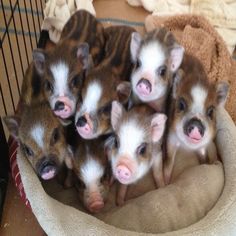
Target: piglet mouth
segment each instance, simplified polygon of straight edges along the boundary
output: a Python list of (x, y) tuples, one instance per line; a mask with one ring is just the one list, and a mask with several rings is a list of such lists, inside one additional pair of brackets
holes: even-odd
[(63, 97), (61, 98), (55, 103), (54, 110), (55, 115), (63, 119), (69, 118), (72, 114), (73, 113), (72, 108), (72, 103), (67, 97)]
[(138, 94), (139, 94), (143, 96), (148, 96), (152, 91), (152, 86), (149, 80), (145, 79), (141, 79), (137, 84), (136, 87)]
[(43, 163), (40, 171), (40, 175), (42, 179), (47, 180), (51, 179), (55, 177), (57, 173), (57, 168), (55, 163), (53, 162), (46, 162), (48, 163)]

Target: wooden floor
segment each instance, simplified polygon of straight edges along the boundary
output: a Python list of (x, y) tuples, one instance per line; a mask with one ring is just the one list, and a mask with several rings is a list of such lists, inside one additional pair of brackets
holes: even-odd
[(38, 223), (35, 217), (31, 211), (31, 210), (26, 207), (20, 197), (14, 184), (12, 179), (10, 179), (8, 186), (7, 193), (4, 206), (3, 215), (1, 223), (0, 234), (2, 236), (37, 236), (46, 235)]

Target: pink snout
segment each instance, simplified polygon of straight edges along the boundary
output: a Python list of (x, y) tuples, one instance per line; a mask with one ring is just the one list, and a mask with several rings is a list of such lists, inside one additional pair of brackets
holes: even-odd
[(202, 136), (198, 128), (196, 127), (194, 127), (188, 135), (189, 139), (190, 138), (193, 143), (197, 143), (201, 141), (200, 140), (202, 139)]
[(99, 201), (95, 201), (91, 203), (88, 207), (89, 211), (93, 213), (98, 213), (104, 206), (104, 202), (102, 201), (97, 200)]
[(89, 202), (88, 203), (88, 210), (93, 213), (98, 213), (104, 206), (104, 202), (102, 197), (100, 193), (100, 192), (95, 191), (97, 192), (95, 192), (91, 193)]
[(141, 95), (146, 96), (150, 94), (152, 90), (152, 86), (150, 82), (148, 81), (150, 80), (145, 79), (141, 79), (136, 86), (137, 92)]
[(65, 119), (71, 116), (73, 112), (72, 109), (73, 105), (73, 101), (71, 101), (68, 97), (62, 96), (61, 97), (60, 96), (55, 104), (54, 111), (55, 115), (60, 117), (64, 119)]
[(124, 183), (130, 179), (132, 174), (131, 173), (131, 172), (127, 166), (120, 164), (122, 165), (118, 165), (116, 169), (116, 173), (115, 173), (118, 180), (122, 183)]
[(92, 132), (93, 134), (91, 127), (88, 125), (90, 124), (86, 124), (82, 127), (78, 127), (78, 125), (76, 128), (81, 137), (85, 138), (86, 139), (90, 137), (91, 135), (92, 137)]

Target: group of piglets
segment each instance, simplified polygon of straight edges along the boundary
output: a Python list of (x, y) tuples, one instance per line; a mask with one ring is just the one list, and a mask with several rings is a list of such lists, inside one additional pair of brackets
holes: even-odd
[(59, 44), (45, 50), (37, 49), (33, 51), (33, 60), (26, 72), (21, 91), (20, 108), (16, 115), (5, 117), (5, 122), (11, 133), (18, 141), (20, 148), (31, 164), (38, 176), (44, 180), (52, 179), (59, 173), (63, 166), (68, 171), (63, 184), (67, 187), (74, 185), (78, 189), (79, 197), (88, 211), (92, 213), (97, 213), (103, 208), (111, 186), (116, 179), (119, 183), (116, 201), (118, 205), (124, 204), (128, 185), (135, 183), (151, 171), (157, 188), (170, 183), (176, 154), (180, 148), (190, 150), (197, 153), (200, 163), (212, 163), (216, 157), (216, 149), (213, 141), (216, 129), (216, 108), (225, 104), (229, 85), (224, 82), (210, 83), (200, 61), (184, 52), (184, 48), (178, 44), (172, 33), (165, 28), (159, 28), (142, 36), (131, 27), (123, 26), (112, 26), (104, 29), (97, 19), (84, 10), (79, 10), (71, 17), (64, 27)]

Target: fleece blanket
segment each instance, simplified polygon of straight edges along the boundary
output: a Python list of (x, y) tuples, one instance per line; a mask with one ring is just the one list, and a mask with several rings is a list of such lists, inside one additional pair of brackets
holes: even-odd
[[(228, 113), (223, 108), (217, 111), (217, 135), (216, 139), (218, 150), (223, 162), (225, 179), (223, 176), (222, 164), (218, 162), (212, 165), (199, 165), (191, 167), (182, 172), (171, 185), (162, 189), (151, 191), (137, 198), (130, 200), (122, 207), (114, 209), (110, 214), (106, 223), (71, 206), (66, 205), (50, 197), (44, 190), (39, 180), (33, 171), (26, 159), (19, 153), (17, 159), (24, 188), (32, 209), (40, 224), (48, 235), (146, 235), (147, 232), (158, 235), (159, 232), (176, 231), (165, 233), (165, 235), (205, 235), (234, 235), (236, 231), (236, 188), (235, 190), (236, 180), (235, 172), (236, 164), (236, 128)], [(224, 182), (223, 193), (220, 192)], [(165, 207), (164, 211), (162, 207), (163, 203)]]
[(133, 6), (142, 6), (148, 11), (152, 12), (153, 15), (164, 16), (171, 16), (181, 14), (195, 14), (203, 16), (208, 19), (220, 35), (222, 36), (226, 43), (229, 51), (232, 54), (236, 44), (236, 19), (235, 15), (236, 9), (236, 0), (216, 0), (218, 1), (207, 0), (201, 1), (203, 0), (127, 0), (128, 3)]
[(216, 81), (225, 80), (230, 83), (230, 92), (229, 97), (227, 101), (226, 107), (235, 123), (236, 121), (236, 101), (235, 97), (236, 83), (236, 62), (232, 59), (222, 38), (208, 21), (202, 16), (186, 14), (187, 15), (180, 15), (169, 17), (151, 16), (153, 15), (148, 16), (145, 21), (145, 26), (147, 31), (151, 31), (157, 27), (163, 26), (163, 25), (172, 31), (176, 37), (180, 44), (184, 46), (186, 52), (198, 58), (202, 63), (210, 81)]

